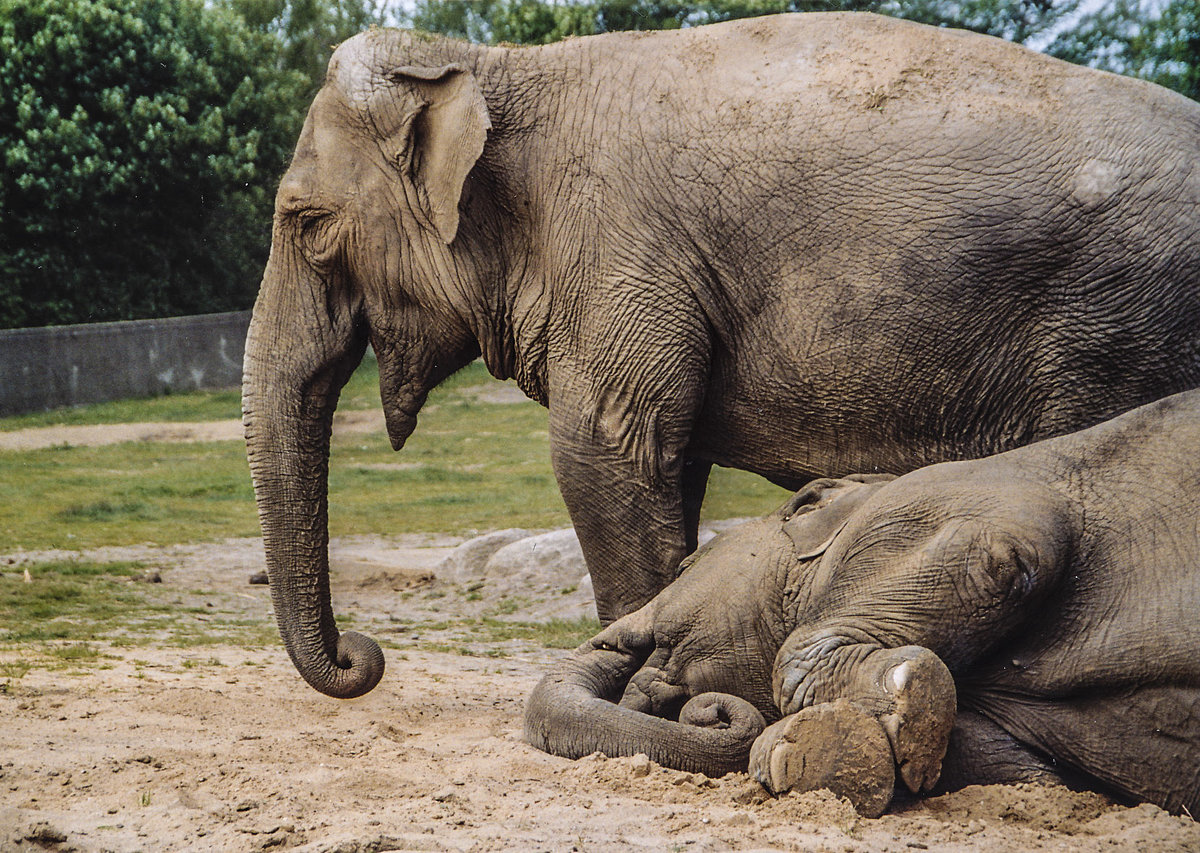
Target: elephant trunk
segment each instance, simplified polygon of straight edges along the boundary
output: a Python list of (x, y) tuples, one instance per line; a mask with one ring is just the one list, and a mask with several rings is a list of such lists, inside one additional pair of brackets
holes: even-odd
[(315, 315), (317, 300), (304, 298), (305, 289), (287, 285), (274, 256), (270, 262), (252, 320), (246, 348), (243, 387), (243, 406), (247, 448), (263, 536), (273, 606), (284, 645), (302, 677), (319, 692), (338, 698), (352, 698), (369, 692), (381, 679), (385, 661), (377, 643), (356, 633), (339, 634), (330, 605), (327, 511), (328, 453), (333, 414), (340, 390), (365, 351), (365, 336), (358, 330), (357, 313), (351, 305), (334, 305), (330, 314)]
[(530, 744), (548, 753), (576, 759), (597, 751), (611, 757), (645, 754), (660, 765), (716, 777), (747, 768), (751, 745), (766, 726), (762, 714), (749, 702), (727, 694), (708, 693), (692, 698), (682, 709), (678, 723), (616, 705), (625, 685), (641, 663), (638, 657), (621, 652), (587, 647), (543, 677), (531, 695), (525, 717), (525, 737)]

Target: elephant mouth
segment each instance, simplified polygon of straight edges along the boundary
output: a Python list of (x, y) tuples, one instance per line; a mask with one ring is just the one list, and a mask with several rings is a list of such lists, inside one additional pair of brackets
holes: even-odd
[(417, 421), (417, 415), (415, 410), (411, 412), (398, 406), (384, 405), (384, 416), (387, 433), (393, 450), (398, 451), (403, 448), (407, 440), (415, 430)]

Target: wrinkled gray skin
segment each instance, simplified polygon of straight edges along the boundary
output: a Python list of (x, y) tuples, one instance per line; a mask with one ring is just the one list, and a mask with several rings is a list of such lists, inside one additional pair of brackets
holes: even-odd
[[(933, 465), (889, 482), (816, 481), (776, 513), (721, 535), (699, 552), (681, 577), (643, 608), (610, 625), (538, 684), (526, 714), (526, 737), (537, 747), (568, 757), (646, 753), (663, 764), (716, 774), (747, 767), (772, 790), (786, 789), (802, 760), (861, 763), (852, 737), (841, 755), (828, 755), (830, 737), (781, 737), (790, 722), (806, 714), (819, 735), (832, 727), (815, 719), (837, 699), (848, 700), (885, 731), (883, 791), (864, 811), (879, 814), (892, 794), (892, 767), (912, 791), (976, 783), (1060, 780), (1195, 814), (1200, 812), (1200, 466), (1200, 390), (1152, 403), (1091, 429), (981, 460)], [(688, 726), (671, 721), (685, 700), (706, 694), (702, 705), (727, 709)], [(784, 717), (754, 743), (762, 725)], [(730, 728), (710, 728), (718, 719), (733, 720)], [(810, 784), (838, 788), (833, 777)]]
[(320, 691), (345, 698), (369, 691), (382, 673), (382, 655), (366, 637), (338, 634), (327, 595), (327, 436), (340, 389), (370, 342), (378, 356), (387, 429), (396, 449), (409, 437), (429, 389), (476, 357), (548, 408), (553, 467), (594, 579), (599, 614), (605, 623), (640, 607), (669, 582), (695, 543), (699, 508), (711, 464), (744, 468), (796, 489), (811, 478), (857, 471), (904, 472), (934, 461), (976, 457), (1075, 429), (1200, 382), (1200, 177), (1196, 164), (1200, 106), (1152, 85), (1067, 65), (995, 39), (865, 15), (769, 17), (672, 33), (606, 35), (535, 48), (484, 47), (384, 30), (363, 33), (337, 49), (278, 192), (271, 253), (247, 341), (244, 392), (246, 432), (277, 618), (288, 650), (304, 678)]

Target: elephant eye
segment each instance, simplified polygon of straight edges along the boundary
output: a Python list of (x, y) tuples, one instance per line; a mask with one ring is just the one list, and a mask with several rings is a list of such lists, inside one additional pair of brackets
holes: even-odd
[(605, 641), (601, 641), (595, 647), (600, 650), (611, 651), (617, 651), (617, 648), (613, 645)]
[(337, 231), (335, 218), (331, 212), (317, 209), (308, 209), (295, 214), (298, 245), (306, 260), (320, 271), (331, 264), (337, 249)]

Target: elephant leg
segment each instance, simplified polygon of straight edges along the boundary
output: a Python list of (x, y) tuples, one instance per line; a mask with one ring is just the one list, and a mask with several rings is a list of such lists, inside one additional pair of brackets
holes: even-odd
[(684, 463), (681, 480), (684, 521), (685, 548), (687, 554), (693, 553), (698, 547), (698, 535), (700, 515), (712, 466), (710, 462), (694, 458), (687, 458)]
[(1010, 734), (988, 719), (974, 712), (966, 711), (959, 713), (950, 736), (937, 791), (953, 791), (969, 785), (1033, 783), (1069, 785), (1069, 779), (1053, 767), (1044, 757), (1018, 741)]
[(641, 478), (624, 460), (587, 458), (559, 449), (552, 449), (552, 460), (561, 491), (579, 539), (593, 585), (598, 615), (604, 626), (641, 607), (675, 579), (678, 566), (686, 555), (682, 501), (677, 489), (665, 490)]
[(891, 801), (895, 783), (894, 759), (888, 736), (879, 720), (859, 706), (845, 699), (810, 706), (767, 727), (752, 745), (748, 773), (774, 794), (825, 789), (848, 799), (859, 813), (871, 818), (880, 816)]
[[(827, 637), (789, 649), (787, 642), (777, 658), (773, 679), (779, 707), (786, 714), (839, 699), (847, 699), (879, 721), (886, 733), (900, 777), (913, 793), (931, 789), (937, 781), (957, 710), (956, 691), (953, 678), (943, 662), (930, 650), (917, 646), (885, 648), (863, 644), (845, 644), (844, 639)], [(821, 671), (819, 690), (811, 677), (815, 669)]]
[(580, 542), (592, 581), (600, 620), (605, 625), (639, 608), (675, 579), (679, 565), (697, 539), (689, 517), (697, 517), (702, 496), (697, 483), (705, 463), (685, 474), (685, 452), (703, 395), (703, 365), (699, 353), (688, 350), (670, 351), (645, 347), (662, 359), (615, 387), (584, 372), (567, 372), (565, 366), (553, 374), (550, 401), (550, 444), (554, 472)]

